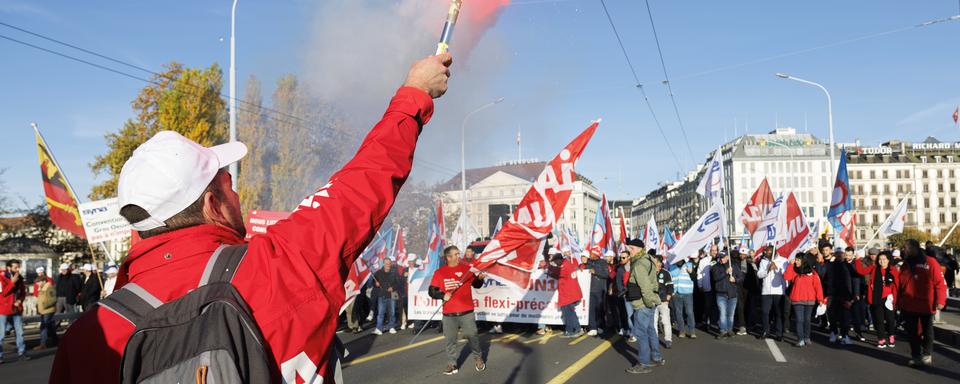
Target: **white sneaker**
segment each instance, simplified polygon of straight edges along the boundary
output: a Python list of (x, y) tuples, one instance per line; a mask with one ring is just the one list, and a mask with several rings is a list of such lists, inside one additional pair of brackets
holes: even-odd
[(401, 324), (400, 329), (402, 330), (406, 329), (407, 325), (406, 327), (406, 324)]
[(367, 316), (366, 320), (368, 321), (372, 321), (373, 319), (373, 317), (372, 312), (371, 314)]
[(849, 336), (844, 336), (841, 342), (841, 344), (846, 345), (850, 345), (854, 343), (850, 340)]
[(837, 342), (838, 337), (836, 333), (831, 333), (830, 336), (829, 340), (832, 344), (833, 343)]
[(390, 328), (388, 332), (391, 334), (395, 334), (397, 333), (395, 329), (396, 328)]
[(373, 332), (374, 335), (382, 335), (383, 333), (380, 329), (376, 328), (375, 328)]
[(628, 340), (628, 342), (633, 343), (637, 342), (637, 338), (634, 336), (630, 336)]
[(589, 336), (596, 336), (598, 334), (597, 330), (591, 330), (586, 334)]

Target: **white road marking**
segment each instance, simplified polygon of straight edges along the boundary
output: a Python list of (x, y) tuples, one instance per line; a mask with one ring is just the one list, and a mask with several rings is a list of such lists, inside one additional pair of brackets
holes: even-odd
[(777, 345), (772, 339), (765, 339), (767, 345), (774, 358), (778, 362), (783, 363), (787, 361)]

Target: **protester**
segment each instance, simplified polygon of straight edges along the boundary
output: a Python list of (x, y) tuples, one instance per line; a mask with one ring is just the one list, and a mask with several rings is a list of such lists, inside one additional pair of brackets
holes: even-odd
[[(762, 316), (761, 320), (763, 329), (761, 338), (772, 337), (779, 342), (783, 339), (785, 322), (789, 327), (789, 317), (783, 317), (784, 300), (787, 287), (784, 274), (789, 262), (785, 257), (769, 252), (764, 252), (757, 271), (757, 276), (761, 281), (761, 300)], [(770, 333), (771, 314), (773, 315), (774, 333)]]
[(876, 261), (860, 258), (855, 261), (855, 268), (858, 273), (866, 278), (867, 289), (865, 295), (871, 311), (874, 327), (878, 337), (877, 348), (894, 347), (897, 324), (894, 310), (897, 304), (897, 297), (900, 280), (900, 270), (891, 264), (891, 254), (885, 251), (880, 253), (878, 249), (871, 249), (870, 254), (878, 253)]
[(599, 326), (604, 316), (604, 300), (608, 282), (609, 272), (606, 261), (600, 258), (599, 254), (591, 252), (590, 257), (584, 267), (590, 274), (590, 291), (588, 315), (588, 336), (596, 336), (603, 331)]
[(827, 281), (824, 293), (828, 299), (827, 315), (830, 323), (830, 343), (840, 342), (845, 345), (852, 344), (849, 334), (851, 319), (851, 310), (855, 295), (852, 274), (852, 269), (845, 259), (843, 248), (837, 248), (833, 254), (833, 260), (829, 262), (823, 279)]
[(635, 338), (632, 325), (632, 318), (633, 310), (632, 306), (626, 299), (626, 285), (629, 274), (628, 268), (630, 257), (629, 252), (625, 251), (619, 253), (614, 274), (613, 289), (615, 298), (613, 304), (614, 307), (618, 308), (619, 335), (629, 337), (628, 342), (634, 342)]
[[(23, 304), (26, 294), (25, 284), (23, 276), (20, 272), (21, 266), (20, 261), (15, 259), (6, 261), (5, 270), (0, 275), (0, 340), (6, 335), (8, 320), (11, 320), (15, 336), (15, 343), (19, 359), (27, 359), (23, 335)], [(0, 363), (3, 363), (3, 352), (2, 343), (0, 343)]]
[(636, 374), (651, 373), (654, 366), (663, 366), (665, 362), (660, 353), (659, 342), (655, 329), (654, 314), (660, 302), (657, 279), (657, 271), (652, 257), (645, 252), (644, 243), (639, 239), (629, 239), (627, 245), (631, 256), (630, 273), (627, 288), (627, 299), (631, 301), (634, 311), (633, 317), (635, 334), (638, 340), (638, 363), (627, 369), (627, 373)]
[[(386, 329), (392, 334), (396, 334), (395, 324), (396, 320), (395, 314), (397, 302), (399, 298), (399, 289), (402, 284), (400, 275), (393, 268), (393, 260), (388, 258), (384, 260), (383, 267), (373, 274), (374, 285), (380, 289), (381, 294), (378, 299), (377, 305), (378, 311), (376, 322), (376, 329), (372, 332), (376, 335), (382, 335)], [(384, 325), (384, 317), (387, 317), (387, 321)]]
[(712, 268), (718, 253), (718, 245), (710, 245), (709, 253), (699, 258), (697, 277), (698, 288), (701, 293), (702, 302), (701, 306), (702, 312), (699, 316), (703, 324), (706, 331), (709, 331), (711, 326), (716, 326), (718, 318), (716, 292), (713, 290), (711, 272)]
[(826, 300), (824, 296), (819, 275), (816, 271), (817, 257), (809, 253), (801, 253), (795, 256), (792, 264), (787, 267), (784, 273), (784, 279), (790, 286), (790, 299), (795, 313), (797, 341), (796, 346), (801, 348), (811, 343), (811, 322), (816, 305), (826, 305)]
[(735, 313), (734, 326), (738, 328), (736, 334), (742, 336), (748, 334), (747, 329), (748, 325), (754, 324), (749, 320), (752, 320), (753, 309), (757, 307), (759, 300), (755, 300), (754, 294), (758, 289), (757, 284), (758, 280), (754, 266), (747, 253), (741, 253), (738, 249), (734, 249), (730, 252), (731, 258), (731, 263), (737, 264), (744, 275), (744, 279), (736, 283), (738, 293), (738, 298)]
[(92, 264), (88, 263), (82, 266), (81, 269), (83, 276), (82, 286), (79, 297), (79, 303), (83, 311), (87, 311), (94, 306), (101, 297), (102, 283), (99, 273)]
[(103, 288), (102, 297), (108, 296), (115, 290), (117, 274), (118, 274), (118, 268), (115, 264), (111, 263), (107, 265), (105, 272), (106, 277), (103, 282)]
[(721, 339), (732, 337), (732, 331), (733, 323), (738, 296), (738, 291), (737, 283), (743, 281), (744, 275), (738, 264), (731, 262), (731, 257), (724, 252), (718, 255), (718, 262), (711, 269), (711, 284), (714, 290), (720, 317), (719, 322), (719, 332), (716, 338)]
[(449, 246), (442, 251), (446, 264), (437, 269), (432, 276), (429, 291), (430, 298), (443, 300), (442, 308), (443, 313), (442, 324), (445, 343), (445, 350), (448, 363), (442, 374), (451, 375), (458, 373), (458, 358), (460, 354), (457, 348), (458, 333), (462, 331), (462, 336), (467, 339), (471, 352), (474, 357), (475, 369), (479, 372), (486, 368), (483, 358), (477, 331), (472, 290), (468, 287), (481, 288), (486, 275), (482, 272), (475, 274), (470, 271), (470, 266), (460, 262), (460, 252), (456, 246)]
[(904, 322), (906, 335), (910, 344), (911, 356), (908, 365), (912, 367), (932, 366), (933, 328), (933, 315), (944, 307), (946, 303), (946, 289), (941, 267), (934, 258), (923, 254), (919, 246), (919, 242), (913, 239), (908, 239), (903, 250), (904, 264), (900, 272), (897, 299), (899, 309)]
[(866, 341), (863, 332), (869, 325), (867, 323), (867, 306), (863, 296), (867, 291), (867, 287), (864, 277), (855, 271), (854, 261), (860, 256), (859, 251), (852, 247), (846, 247), (844, 254), (844, 259), (851, 271), (851, 285), (853, 289), (853, 295), (851, 309), (851, 328), (854, 332), (856, 339), (862, 342)]
[[(306, 375), (299, 380), (335, 381), (340, 353), (334, 340), (337, 316), (344, 301), (343, 286), (349, 268), (384, 221), (411, 169), (418, 135), (431, 118), (434, 105), (432, 100), (446, 93), (451, 55), (431, 56), (414, 64), (380, 121), (370, 130), (353, 159), (331, 177), (329, 183), (302, 201), (296, 211), (247, 243), (246, 253), (230, 281), (253, 313), (273, 365), (271, 382)], [(242, 244), (245, 231), (238, 197), (230, 185), (231, 175), (222, 168), (242, 158), (247, 151), (242, 143), (230, 143), (206, 149), (174, 132), (162, 131), (136, 149), (121, 171), (118, 186), (120, 213), (130, 222), (143, 240), (133, 246), (119, 270), (117, 288), (122, 289), (129, 281), (163, 302), (171, 302), (196, 288), (207, 262), (221, 244)], [(99, 305), (76, 321), (62, 341), (51, 374), (51, 382), (119, 382), (121, 357), (133, 327), (128, 321)]]
[(656, 308), (654, 315), (654, 329), (659, 336), (659, 328), (661, 325), (663, 329), (664, 347), (671, 350), (672, 344), (672, 330), (670, 309), (669, 305), (674, 293), (674, 285), (670, 273), (663, 268), (663, 260), (651, 249), (650, 255), (654, 262), (657, 269), (658, 294), (661, 302)]
[(83, 282), (81, 278), (77, 275), (72, 273), (71, 264), (64, 263), (59, 266), (59, 274), (55, 283), (57, 296), (56, 313), (72, 313), (76, 312), (76, 307)]
[(53, 320), (56, 310), (56, 304), (57, 300), (55, 287), (52, 279), (46, 276), (44, 267), (38, 267), (36, 271), (38, 275), (34, 284), (34, 294), (37, 299), (37, 311), (40, 318), (40, 344), (32, 350), (39, 351), (55, 345), (58, 341), (57, 328)]
[(576, 308), (582, 299), (582, 293), (578, 279), (579, 269), (575, 259), (576, 256), (572, 254), (568, 256), (554, 255), (551, 260), (548, 270), (548, 274), (552, 277), (558, 280), (558, 301), (557, 305), (560, 307), (562, 320), (564, 327), (564, 332), (561, 337), (566, 338), (571, 338), (580, 336), (583, 332), (576, 312)]
[(694, 263), (682, 260), (678, 263), (670, 266), (670, 271), (671, 279), (674, 283), (675, 292), (671, 300), (674, 307), (674, 311), (673, 318), (676, 322), (678, 331), (678, 337), (682, 338), (685, 337), (693, 339), (697, 337), (695, 331), (695, 327), (696, 319), (694, 313), (694, 304), (693, 300), (694, 286), (694, 282), (691, 276), (695, 273)]

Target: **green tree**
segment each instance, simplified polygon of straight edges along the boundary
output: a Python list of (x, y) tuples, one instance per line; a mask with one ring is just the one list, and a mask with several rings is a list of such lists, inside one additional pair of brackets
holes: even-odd
[(243, 109), (239, 111), (237, 124), (238, 139), (248, 145), (248, 154), (239, 164), (239, 181), (238, 192), (240, 196), (242, 210), (246, 212), (253, 209), (269, 209), (271, 196), (269, 187), (270, 171), (270, 163), (275, 155), (269, 139), (269, 131), (267, 118), (262, 105), (261, 84), (255, 76), (251, 75), (247, 81), (243, 101)]
[(270, 167), (269, 185), (271, 196), (271, 208), (275, 210), (290, 210), (308, 193), (319, 186), (319, 180), (314, 173), (319, 160), (314, 154), (316, 146), (304, 121), (311, 121), (307, 115), (308, 107), (306, 91), (293, 75), (286, 75), (279, 79), (273, 97), (273, 109), (278, 112), (272, 121), (271, 138), (276, 147), (276, 158)]
[(898, 249), (903, 247), (907, 239), (914, 239), (918, 241), (922, 244), (933, 237), (928, 232), (919, 230), (915, 227), (906, 227), (902, 233), (889, 236), (887, 241), (893, 244), (894, 248)]
[(108, 178), (94, 187), (89, 195), (90, 199), (101, 199), (116, 195), (117, 180), (123, 165), (137, 147), (160, 130), (173, 130), (207, 147), (224, 142), (228, 139), (225, 102), (220, 96), (222, 85), (222, 71), (216, 63), (205, 69), (187, 68), (175, 61), (165, 66), (165, 71), (152, 77), (152, 83), (141, 90), (132, 104), (136, 117), (127, 120), (119, 131), (105, 135), (108, 148), (107, 153), (97, 156), (90, 167), (97, 174), (106, 173)]

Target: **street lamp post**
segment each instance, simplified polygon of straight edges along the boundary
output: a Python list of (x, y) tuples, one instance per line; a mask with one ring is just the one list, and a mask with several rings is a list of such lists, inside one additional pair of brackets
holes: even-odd
[(482, 106), (467, 114), (464, 118), (461, 125), (461, 193), (462, 197), (461, 206), (461, 215), (466, 215), (467, 205), (466, 180), (465, 173), (465, 128), (468, 121), (472, 115), (497, 104), (503, 101), (503, 96)]
[[(236, 112), (236, 79), (235, 56), (235, 18), (238, 0), (234, 0), (232, 5), (231, 18), (230, 53), (229, 86), (230, 97), (229, 104), (229, 142), (237, 141)], [(229, 170), (231, 174), (233, 190), (238, 190), (238, 161), (229, 165)]]
[[(783, 73), (776, 73), (775, 75), (780, 78), (793, 80), (816, 87), (823, 91), (827, 99), (827, 104), (828, 122), (830, 154), (831, 162), (831, 181), (835, 181), (836, 179), (837, 166), (835, 152), (836, 147), (834, 139), (834, 134), (832, 118), (832, 100), (828, 91), (825, 87), (818, 83), (799, 78)], [(834, 231), (834, 241), (836, 241), (836, 231)], [(830, 186), (831, 192), (836, 186)]]

